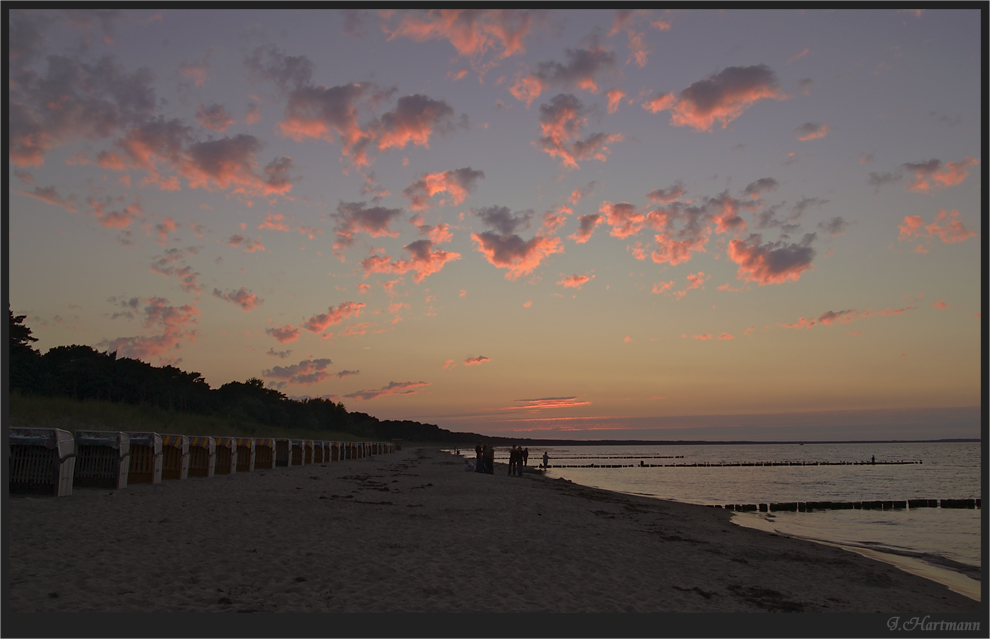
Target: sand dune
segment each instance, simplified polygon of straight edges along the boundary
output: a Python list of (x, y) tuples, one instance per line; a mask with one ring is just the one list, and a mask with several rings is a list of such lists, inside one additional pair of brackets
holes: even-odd
[(651, 612), (980, 612), (981, 605), (940, 585), (846, 551), (731, 525), (725, 511), (605, 492), (530, 473), (521, 478), (507, 476), (503, 465), (492, 475), (463, 472), (461, 460), (435, 449), (419, 448), (359, 460), (134, 486), (118, 491), (76, 489), (70, 498), (9, 497), (5, 523), (9, 536), (7, 601), (12, 612)]

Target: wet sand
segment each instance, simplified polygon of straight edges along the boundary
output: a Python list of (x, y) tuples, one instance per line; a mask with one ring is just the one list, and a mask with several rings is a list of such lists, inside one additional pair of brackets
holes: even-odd
[(669, 613), (756, 612), (980, 613), (981, 604), (934, 582), (841, 549), (736, 526), (723, 510), (607, 492), (528, 472), (524, 477), (508, 477), (506, 465), (497, 465), (495, 476), (464, 472), (461, 459), (433, 448), (406, 449), (396, 453), (358, 460), (133, 486), (117, 491), (76, 488), (70, 498), (8, 497), (5, 524), (9, 537), (7, 603), (11, 612), (586, 612)]

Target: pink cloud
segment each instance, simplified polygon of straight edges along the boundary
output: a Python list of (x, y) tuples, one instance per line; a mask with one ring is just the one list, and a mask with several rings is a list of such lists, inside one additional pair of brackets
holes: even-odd
[(573, 190), (568, 200), (570, 204), (577, 205), (580, 200), (588, 196), (593, 192), (594, 188), (598, 183), (597, 181), (592, 181), (584, 186)]
[[(978, 235), (975, 231), (968, 230), (958, 218), (959, 214), (957, 210), (947, 211), (943, 209), (938, 211), (935, 221), (925, 226), (921, 216), (906, 216), (899, 226), (899, 242), (914, 237), (938, 237), (944, 243), (954, 243), (961, 242)], [(925, 250), (916, 250), (916, 252), (928, 252)]]
[(340, 202), (335, 213), (330, 216), (335, 219), (337, 223), (335, 229), (338, 238), (333, 246), (336, 251), (353, 245), (356, 232), (363, 232), (375, 238), (384, 236), (395, 237), (399, 234), (390, 228), (391, 221), (403, 213), (401, 209), (392, 209), (381, 207), (367, 207), (361, 202), (352, 203)]
[(581, 401), (576, 397), (551, 397), (531, 399), (521, 399), (513, 400), (517, 405), (506, 407), (502, 410), (537, 410), (567, 408), (572, 408), (590, 405), (591, 401)]
[(769, 284), (780, 284), (790, 280), (797, 281), (804, 272), (812, 268), (812, 261), (816, 253), (810, 246), (815, 234), (806, 235), (801, 243), (770, 242), (766, 244), (761, 244), (761, 236), (755, 233), (747, 240), (731, 240), (728, 247), (728, 257), (738, 264), (737, 278), (744, 281), (753, 281), (762, 286)]
[(490, 358), (483, 356), (480, 356), (472, 358), (468, 358), (463, 362), (465, 366), (476, 365), (481, 364), (485, 362), (490, 361)]
[(69, 212), (74, 213), (78, 212), (75, 206), (75, 197), (63, 198), (58, 192), (55, 186), (47, 187), (36, 187), (31, 191), (19, 191), (20, 194), (37, 199), (48, 204), (65, 208)]
[(443, 365), (442, 366), (445, 370), (449, 370), (455, 367), (457, 363), (452, 359), (448, 359), (450, 360), (445, 361)]
[(542, 260), (552, 254), (563, 252), (563, 248), (559, 238), (538, 235), (527, 241), (514, 234), (499, 234), (489, 231), (480, 234), (472, 233), (471, 237), (477, 244), (477, 250), (485, 255), (489, 262), (496, 267), (509, 269), (504, 277), (509, 280), (515, 280), (534, 271)]
[(563, 278), (556, 283), (566, 288), (576, 288), (580, 290), (584, 284), (594, 278), (594, 275), (589, 277), (584, 275), (572, 275)]
[(786, 328), (790, 328), (805, 329), (810, 328), (817, 323), (813, 320), (807, 320), (802, 317), (796, 323), (788, 324), (781, 324), (782, 327)]
[(831, 131), (830, 127), (826, 124), (820, 124), (808, 122), (798, 127), (793, 131), (799, 141), (806, 141), (823, 138)]
[(604, 200), (598, 211), (603, 214), (607, 223), (611, 225), (610, 235), (620, 238), (625, 238), (638, 233), (642, 228), (646, 220), (646, 216), (636, 210), (635, 206), (627, 202), (615, 204)]
[(910, 190), (918, 192), (932, 192), (941, 188), (958, 185), (968, 176), (967, 168), (980, 162), (979, 158), (968, 157), (964, 160), (957, 162), (948, 162), (944, 164), (939, 159), (933, 159), (926, 162), (912, 163), (906, 163), (900, 166), (915, 175), (909, 184)]
[(692, 336), (692, 339), (700, 340), (704, 341), (713, 339), (712, 338), (712, 334), (697, 334)]
[(567, 88), (577, 88), (597, 93), (598, 87), (596, 76), (615, 69), (615, 54), (600, 47), (593, 46), (586, 49), (567, 49), (565, 53), (568, 60), (567, 65), (552, 61), (544, 61), (536, 64), (533, 72), (520, 79), (509, 89), (518, 100), (526, 102), (527, 107), (544, 91), (556, 86)]
[(192, 341), (200, 333), (191, 327), (197, 323), (196, 319), (200, 314), (200, 310), (189, 304), (176, 307), (171, 305), (167, 299), (158, 297), (146, 299), (147, 305), (144, 310), (146, 317), (144, 325), (149, 329), (158, 329), (159, 333), (155, 335), (119, 338), (112, 340), (105, 340), (100, 344), (109, 352), (116, 352), (119, 356), (135, 359), (147, 359), (153, 357), (165, 357), (168, 352), (180, 349), (184, 340)]
[(410, 252), (411, 256), (410, 260), (398, 261), (393, 261), (390, 257), (375, 255), (363, 260), (361, 264), (365, 271), (365, 278), (371, 273), (390, 273), (399, 274), (411, 271), (415, 273), (413, 280), (419, 284), (425, 277), (440, 271), (446, 263), (460, 259), (461, 255), (457, 253), (440, 250), (432, 251), (433, 242), (424, 238), (408, 244), (404, 248)]
[(222, 105), (214, 104), (208, 106), (200, 105), (196, 114), (196, 118), (201, 126), (212, 131), (221, 132), (225, 131), (228, 127), (237, 121), (226, 111)]
[(244, 118), (244, 122), (249, 125), (253, 125), (260, 121), (261, 117), (261, 112), (259, 106), (255, 103), (251, 101), (246, 108)]
[(400, 36), (407, 37), (417, 42), (438, 39), (448, 40), (460, 56), (472, 58), (472, 64), (479, 64), (482, 57), (491, 52), (497, 60), (526, 52), (522, 40), (529, 34), (534, 16), (530, 11), (511, 9), (483, 10), (469, 9), (432, 9), (423, 11), (401, 11), (399, 25), (393, 30), (385, 28), (390, 40)]
[(325, 330), (329, 326), (337, 324), (350, 317), (358, 317), (365, 306), (365, 303), (343, 302), (335, 308), (331, 305), (326, 313), (318, 314), (311, 317), (303, 324), (303, 328), (314, 333), (319, 333)]
[(239, 234), (232, 234), (227, 243), (227, 245), (235, 248), (243, 248), (244, 253), (249, 253), (266, 250), (259, 236), (256, 241)]
[(950, 304), (946, 303), (944, 300), (940, 300), (930, 305), (933, 307), (940, 310), (944, 310), (949, 308)]
[(239, 306), (242, 310), (249, 312), (264, 301), (243, 287), (238, 290), (225, 293), (215, 288), (213, 291), (213, 296)]
[(154, 226), (155, 231), (158, 236), (156, 242), (163, 246), (165, 246), (167, 242), (168, 234), (174, 232), (177, 228), (174, 219), (170, 218), (166, 218), (160, 223)]
[(427, 174), (402, 191), (405, 196), (410, 199), (412, 210), (423, 210), (429, 207), (428, 200), (435, 194), (445, 192), (449, 193), (452, 205), (459, 205), (464, 201), (469, 193), (474, 190), (476, 181), (484, 178), (484, 173), (467, 167), (455, 170), (450, 170), (439, 173)]
[(577, 231), (568, 238), (573, 239), (576, 243), (581, 244), (585, 243), (589, 240), (597, 226), (604, 218), (598, 214), (591, 214), (578, 217), (579, 227)]
[(265, 329), (265, 332), (275, 338), (280, 344), (288, 343), (296, 340), (299, 336), (299, 330), (290, 324), (280, 327)]
[(734, 339), (734, 336), (725, 332), (724, 332), (716, 339), (721, 340), (729, 340)]
[(666, 189), (655, 189), (647, 194), (647, 198), (652, 201), (662, 204), (666, 204), (676, 200), (686, 193), (682, 183), (678, 181), (674, 184)]
[(288, 174), (293, 167), (291, 158), (285, 157), (277, 158), (264, 167), (261, 175), (257, 171), (256, 153), (261, 143), (252, 135), (240, 134), (236, 136), (192, 144), (187, 150), (179, 168), (180, 173), (188, 179), (190, 187), (197, 188), (231, 190), (236, 193), (266, 197), (287, 194), (292, 188), (292, 181)]
[(371, 87), (352, 83), (328, 88), (323, 86), (300, 86), (289, 93), (284, 115), (278, 126), (281, 134), (299, 142), (308, 138), (334, 142), (335, 134), (342, 140), (342, 153), (352, 158), (356, 166), (367, 166), (366, 148), (373, 136), (372, 132), (363, 130), (357, 121), (359, 105), (372, 97), (369, 93)]
[(547, 234), (552, 234), (565, 224), (568, 215), (573, 214), (573, 209), (566, 205), (561, 205), (555, 210), (549, 210), (544, 213), (544, 222), (540, 232)]
[[(187, 252), (175, 248), (165, 250), (164, 255), (152, 263), (151, 271), (167, 277), (177, 277), (180, 281), (179, 286), (184, 292), (199, 295), (202, 290), (197, 281), (199, 275), (187, 265), (178, 267), (172, 265), (185, 257)], [(189, 252), (196, 253), (191, 248)]]
[(593, 159), (605, 162), (609, 154), (608, 144), (623, 140), (623, 136), (619, 134), (594, 133), (580, 140), (581, 131), (587, 124), (586, 109), (573, 94), (558, 94), (547, 104), (541, 104), (539, 117), (542, 135), (534, 144), (553, 157), (560, 159), (562, 166), (573, 169), (579, 168), (577, 160)]
[(622, 100), (627, 95), (621, 90), (616, 88), (609, 90), (606, 94), (608, 98), (608, 104), (607, 111), (611, 114), (616, 112)]
[(386, 150), (390, 148), (403, 148), (411, 143), (429, 149), (429, 139), (434, 131), (444, 132), (453, 128), (454, 111), (444, 100), (434, 100), (424, 95), (416, 94), (400, 97), (395, 109), (381, 115), (378, 131), (377, 146), (379, 150)]
[(706, 252), (705, 245), (710, 237), (710, 231), (706, 228), (696, 235), (687, 237), (688, 239), (680, 240), (674, 239), (674, 234), (666, 233), (654, 235), (658, 248), (651, 253), (651, 259), (656, 263), (667, 263), (672, 266), (689, 261), (693, 252)]
[(344, 395), (345, 398), (354, 398), (369, 401), (380, 397), (392, 395), (409, 395), (418, 393), (418, 388), (430, 385), (428, 382), (410, 382), (391, 382), (386, 386), (376, 390), (364, 390)]
[(688, 284), (684, 290), (689, 290), (699, 288), (703, 288), (704, 282), (711, 278), (711, 274), (707, 275), (703, 272), (699, 272), (696, 274), (688, 274), (686, 277)]
[(648, 100), (643, 106), (654, 113), (664, 110), (671, 110), (671, 124), (675, 126), (689, 126), (698, 131), (708, 131), (718, 123), (724, 128), (760, 99), (785, 99), (786, 95), (779, 89), (776, 74), (766, 64), (744, 67), (729, 67), (689, 86), (674, 97), (671, 93)]
[(262, 229), (275, 230), (284, 232), (288, 232), (292, 230), (286, 223), (286, 217), (281, 214), (277, 214), (271, 211), (269, 211), (266, 218), (257, 228)]
[(674, 280), (666, 282), (659, 282), (654, 284), (652, 291), (654, 294), (658, 294), (663, 293), (671, 289), (674, 285)]
[(785, 65), (789, 65), (790, 63), (795, 61), (811, 53), (811, 51), (809, 48), (805, 48), (799, 53), (793, 56), (786, 61)]
[(290, 384), (307, 386), (319, 383), (329, 378), (331, 374), (325, 369), (333, 362), (328, 358), (313, 359), (301, 360), (298, 364), (285, 367), (276, 366), (271, 369), (262, 371), (262, 376), (268, 379), (278, 380), (271, 384), (278, 389)]
[(195, 62), (185, 62), (180, 65), (178, 70), (180, 74), (192, 80), (197, 87), (204, 85), (207, 79), (210, 67), (209, 62), (209, 55), (203, 59)]
[(903, 308), (892, 309), (888, 308), (882, 311), (875, 312), (870, 309), (863, 311), (855, 309), (850, 309), (839, 311), (827, 311), (823, 313), (815, 320), (808, 320), (802, 317), (796, 323), (788, 324), (777, 324), (785, 328), (797, 328), (806, 329), (818, 325), (830, 326), (834, 324), (843, 324), (866, 318), (882, 316), (901, 315), (917, 308), (911, 305)]

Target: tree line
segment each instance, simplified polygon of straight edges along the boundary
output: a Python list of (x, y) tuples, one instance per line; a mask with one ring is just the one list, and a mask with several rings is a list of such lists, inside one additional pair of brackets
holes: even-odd
[(343, 404), (322, 398), (299, 400), (289, 398), (276, 389), (265, 388), (262, 379), (252, 378), (244, 382), (229, 382), (213, 390), (200, 373), (184, 371), (172, 365), (157, 366), (82, 345), (57, 346), (42, 354), (31, 345), (38, 340), (24, 323), (26, 316), (15, 316), (8, 305), (9, 323), (9, 349), (8, 353), (9, 389), (28, 395), (151, 405), (173, 411), (205, 415), (220, 415), (285, 429), (346, 432), (361, 437), (381, 440), (400, 439), (410, 441), (453, 442), (471, 440), (479, 436), (472, 433), (454, 433), (434, 425), (410, 421), (380, 420), (365, 413), (347, 411)]

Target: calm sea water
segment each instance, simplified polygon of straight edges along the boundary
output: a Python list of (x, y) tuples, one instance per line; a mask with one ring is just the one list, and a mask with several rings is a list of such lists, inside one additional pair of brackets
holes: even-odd
[[(981, 498), (981, 443), (949, 443), (680, 445), (530, 447), (529, 465), (537, 466), (545, 450), (550, 458), (549, 478), (563, 477), (579, 484), (625, 493), (704, 505), (745, 504), (814, 501), (854, 501)], [(915, 571), (954, 587), (978, 591), (982, 557), (981, 542), (982, 510), (925, 508), (887, 511), (867, 510), (837, 510), (820, 512), (736, 514), (735, 523), (875, 553), (907, 569), (906, 562), (932, 569)], [(851, 465), (756, 466), (672, 466), (676, 464), (750, 463), (755, 462), (845, 462)], [(622, 468), (574, 468), (586, 464), (635, 465)], [(497, 449), (496, 460), (507, 461), (508, 449)], [(920, 464), (888, 465), (885, 461), (920, 461)], [(868, 461), (875, 455), (877, 465), (855, 465), (850, 463)], [(474, 459), (474, 451), (461, 451), (466, 457)], [(639, 467), (642, 463), (667, 467)]]

